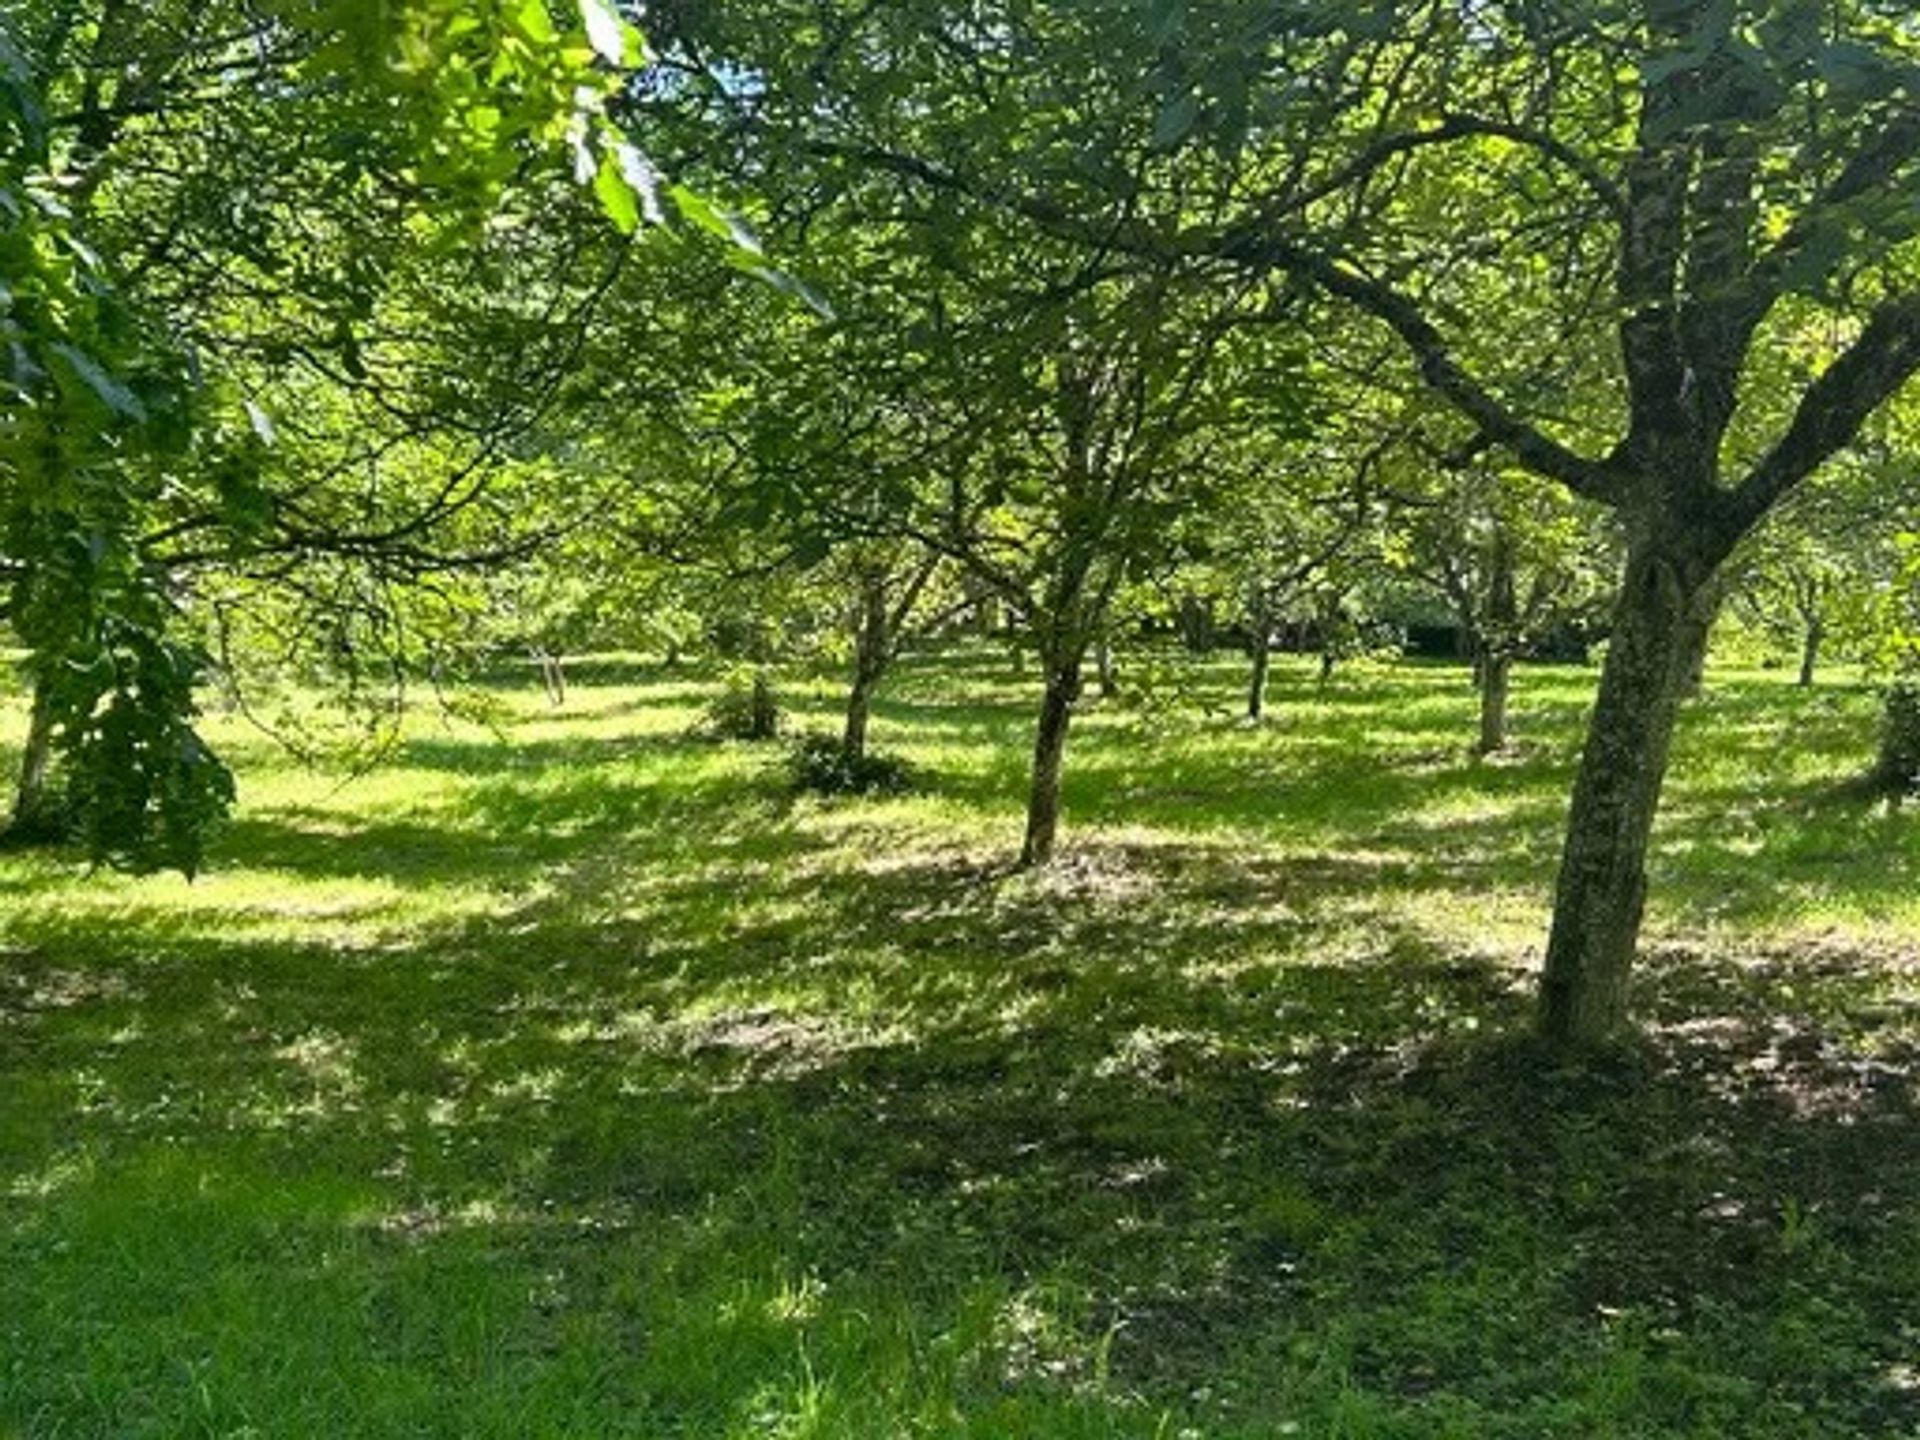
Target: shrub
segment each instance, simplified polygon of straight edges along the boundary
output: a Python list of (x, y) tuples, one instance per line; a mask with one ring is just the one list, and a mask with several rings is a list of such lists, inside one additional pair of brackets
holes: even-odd
[(900, 794), (912, 788), (913, 776), (909, 766), (897, 758), (875, 754), (854, 755), (847, 751), (838, 739), (824, 734), (801, 737), (790, 753), (787, 764), (796, 790), (828, 795), (849, 794)]
[(749, 675), (737, 675), (729, 679), (725, 690), (706, 707), (699, 729), (701, 733), (718, 740), (764, 741), (776, 738), (784, 724), (784, 716), (771, 682), (762, 671)]
[(1908, 676), (1903, 676), (1887, 687), (1883, 702), (1879, 756), (1873, 778), (1876, 787), (1885, 793), (1899, 797), (1910, 796), (1920, 789), (1920, 683)]

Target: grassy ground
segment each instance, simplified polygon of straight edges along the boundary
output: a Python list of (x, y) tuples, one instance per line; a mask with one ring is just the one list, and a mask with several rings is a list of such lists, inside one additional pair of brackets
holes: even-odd
[[(926, 788), (904, 800), (826, 802), (789, 796), (765, 751), (684, 738), (711, 681), (615, 667), (583, 675), (563, 713), (517, 692), (503, 733), (424, 719), (394, 763), (354, 782), (300, 771), (232, 728), (246, 804), (208, 876), (127, 881), (40, 856), (0, 861), (0, 1433), (36, 1436), (1819, 1436), (1920, 1434), (1920, 1151), (1912, 1107), (1920, 1002), (1920, 824), (1837, 793), (1870, 744), (1869, 697), (1720, 673), (1688, 716), (1657, 847), (1640, 1053), (1602, 1074), (1554, 1074), (1496, 1037), (1523, 1025), (1588, 673), (1527, 669), (1518, 680), (1514, 755), (1470, 760), (1471, 700), (1459, 671), (1405, 667), (1344, 677), (1323, 693), (1283, 666), (1269, 727), (1233, 723), (1237, 667), (1134, 669), (1134, 701), (1092, 709), (1074, 735), (1064, 861), (1046, 877), (1011, 876), (1032, 695), (992, 654), (913, 661), (880, 708), (875, 742), (916, 762)], [(831, 693), (795, 692), (824, 726)]]

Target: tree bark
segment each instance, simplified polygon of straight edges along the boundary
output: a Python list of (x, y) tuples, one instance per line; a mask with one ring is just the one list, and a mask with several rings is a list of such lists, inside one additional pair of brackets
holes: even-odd
[(1549, 1042), (1576, 1047), (1602, 1043), (1618, 1034), (1626, 1023), (1628, 982), (1644, 905), (1646, 856), (1680, 702), (1704, 647), (1713, 607), (1708, 589), (1714, 564), (1694, 555), (1642, 541), (1630, 554), (1598, 694), (1573, 794), (1541, 987), (1540, 1029)]
[(1506, 746), (1508, 739), (1508, 708), (1512, 663), (1512, 657), (1503, 653), (1488, 653), (1482, 657), (1479, 667), (1480, 719), (1478, 753), (1484, 755), (1498, 752)]
[(865, 756), (874, 688), (873, 683), (863, 676), (856, 675), (849, 688), (840, 749), (850, 758), (859, 759)]
[(1807, 623), (1804, 634), (1802, 654), (1797, 684), (1803, 688), (1811, 688), (1815, 682), (1817, 665), (1824, 636), (1824, 625), (1817, 621)]
[(1082, 657), (1077, 653), (1050, 663), (1036, 735), (1025, 836), (1020, 863), (1022, 868), (1045, 866), (1053, 857), (1061, 809), (1061, 788), (1065, 749), (1073, 706), (1079, 697)]
[(1724, 598), (1724, 587), (1715, 579), (1707, 582), (1697, 604), (1702, 613), (1700, 625), (1701, 642), (1692, 652), (1683, 685), (1682, 698), (1691, 698), (1698, 695), (1704, 687), (1708, 654), (1707, 638)]
[(1256, 626), (1251, 645), (1252, 664), (1247, 699), (1247, 720), (1258, 723), (1263, 717), (1271, 660), (1271, 636), (1269, 627), (1262, 624)]
[(8, 838), (24, 842), (42, 842), (59, 838), (63, 832), (58, 805), (49, 791), (55, 718), (51, 691), (43, 680), (35, 684), (34, 696), (18, 779), (15, 804), (7, 832)]
[(748, 738), (755, 740), (770, 740), (778, 737), (780, 726), (780, 707), (769, 676), (765, 670), (756, 670), (752, 680), (751, 699), (751, 714)]

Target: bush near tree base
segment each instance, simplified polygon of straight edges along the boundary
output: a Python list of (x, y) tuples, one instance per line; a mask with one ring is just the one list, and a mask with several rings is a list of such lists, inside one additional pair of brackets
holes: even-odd
[(770, 680), (763, 672), (749, 676), (736, 676), (729, 681), (725, 690), (708, 705), (698, 727), (699, 733), (716, 740), (766, 741), (778, 738), (784, 725), (784, 713)]
[(788, 757), (787, 766), (796, 790), (827, 795), (895, 795), (909, 792), (915, 783), (912, 769), (899, 758), (877, 754), (854, 754), (836, 736), (812, 735), (799, 738)]
[(1886, 692), (1883, 710), (1879, 758), (1873, 776), (1876, 788), (1889, 795), (1908, 796), (1920, 789), (1920, 681), (1908, 679), (1893, 684)]

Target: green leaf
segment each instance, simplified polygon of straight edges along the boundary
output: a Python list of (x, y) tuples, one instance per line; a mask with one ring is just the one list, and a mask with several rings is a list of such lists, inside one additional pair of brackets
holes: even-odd
[(146, 420), (146, 410), (135, 394), (83, 351), (63, 342), (56, 342), (48, 348), (60, 357), (80, 380), (113, 412), (136, 422)]
[(1842, 40), (1824, 46), (1818, 54), (1816, 63), (1820, 75), (1839, 96), (1857, 99), (1872, 98), (1888, 93), (1900, 83), (1902, 76), (1890, 57), (1865, 44), (1850, 40)]
[(1151, 141), (1154, 148), (1165, 150), (1175, 148), (1191, 133), (1199, 115), (1200, 101), (1196, 94), (1188, 92), (1176, 97), (1161, 109), (1154, 125)]
[(608, 152), (601, 159), (593, 180), (593, 188), (604, 212), (622, 234), (632, 234), (638, 227), (640, 216), (639, 195), (625, 177), (615, 154)]
[(611, 149), (623, 177), (639, 196), (642, 218), (650, 225), (664, 225), (665, 219), (659, 196), (660, 178), (649, 160), (633, 145), (623, 140), (617, 140)]
[(1641, 84), (1649, 88), (1655, 87), (1681, 73), (1694, 70), (1705, 64), (1710, 57), (1710, 51), (1698, 48), (1680, 48), (1647, 58), (1640, 67)]
[(544, 0), (523, 0), (512, 16), (511, 24), (526, 40), (538, 45), (550, 44), (558, 37)]
[(242, 402), (251, 428), (262, 444), (271, 447), (277, 443), (277, 431), (268, 413), (249, 397)]
[(753, 256), (763, 255), (763, 248), (757, 237), (740, 219), (697, 192), (682, 185), (674, 185), (669, 191), (681, 216), (698, 228)]
[(1178, 37), (1185, 27), (1187, 12), (1187, 0), (1145, 0), (1143, 15), (1147, 36), (1156, 44), (1168, 44)]

